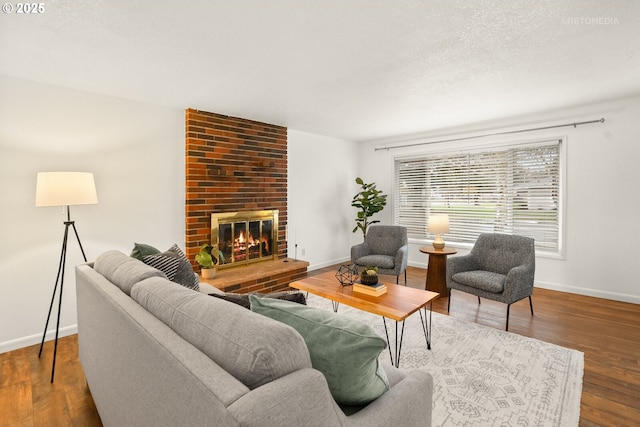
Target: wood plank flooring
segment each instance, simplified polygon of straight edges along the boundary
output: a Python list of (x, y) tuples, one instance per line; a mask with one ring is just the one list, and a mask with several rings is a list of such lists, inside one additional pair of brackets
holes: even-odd
[[(631, 304), (535, 288), (533, 296), (534, 316), (530, 315), (527, 299), (515, 304), (511, 308), (510, 331), (581, 351), (585, 353), (585, 368), (582, 393), (580, 426), (640, 426), (640, 306)], [(102, 426), (101, 422), (87, 386), (77, 353), (77, 335), (59, 340), (55, 383), (50, 385), (51, 362), (53, 347), (51, 342), (46, 344), (42, 359), (37, 358), (39, 344), (0, 355), (0, 427), (29, 426)], [(483, 299), (479, 306), (476, 297), (453, 290), (450, 315), (458, 319), (469, 321), (504, 330), (506, 305)], [(426, 274), (424, 269), (408, 267), (408, 286), (423, 288)], [(434, 311), (447, 314), (447, 298), (440, 298), (433, 303)], [(337, 265), (314, 271), (309, 274), (337, 270)], [(382, 277), (394, 283), (395, 278)]]
[[(585, 366), (581, 404), (580, 426), (640, 426), (640, 305), (626, 303), (536, 288), (532, 297), (534, 313), (532, 318), (527, 298), (511, 306), (509, 331), (584, 352)], [(479, 305), (477, 297), (453, 290), (451, 297), (450, 316), (463, 320), (501, 329), (505, 328), (506, 304), (483, 299)], [(409, 267), (407, 271), (407, 286), (424, 289), (426, 274), (424, 269)], [(433, 303), (433, 311), (447, 315), (447, 298), (440, 298)], [(327, 271), (336, 271), (338, 266), (312, 271), (309, 275)], [(395, 283), (395, 277), (382, 276), (382, 280)]]
[(78, 358), (77, 334), (59, 340), (54, 384), (50, 383), (53, 352), (53, 341), (45, 343), (41, 360), (38, 358), (39, 344), (6, 353), (0, 355), (0, 427), (27, 426), (101, 426), (102, 424), (87, 386), (83, 371)]

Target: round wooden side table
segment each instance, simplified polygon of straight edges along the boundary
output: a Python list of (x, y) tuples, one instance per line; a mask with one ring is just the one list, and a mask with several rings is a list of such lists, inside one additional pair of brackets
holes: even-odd
[(446, 285), (446, 260), (448, 255), (452, 255), (457, 253), (457, 250), (446, 247), (442, 249), (436, 249), (432, 246), (424, 246), (419, 248), (420, 252), (428, 254), (428, 265), (425, 285), (425, 289), (431, 291), (439, 293), (441, 297), (449, 297), (449, 290)]

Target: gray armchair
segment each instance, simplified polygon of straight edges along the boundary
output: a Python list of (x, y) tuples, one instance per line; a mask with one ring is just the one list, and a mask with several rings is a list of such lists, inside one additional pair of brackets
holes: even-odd
[(361, 270), (367, 266), (373, 266), (378, 267), (378, 274), (396, 275), (396, 283), (398, 283), (399, 275), (404, 272), (406, 286), (406, 271), (408, 260), (408, 244), (407, 231), (406, 227), (400, 226), (375, 225), (369, 227), (368, 231), (363, 243), (356, 245), (351, 248), (351, 262)]
[[(533, 315), (531, 296), (533, 290), (535, 267), (535, 256), (534, 239), (522, 236), (499, 234), (480, 234), (470, 254), (447, 259), (446, 281), (448, 289), (454, 289), (476, 295), (480, 304), (480, 297), (507, 303), (506, 331), (508, 330), (510, 305), (528, 296), (531, 313)], [(449, 311), (451, 298), (450, 292), (448, 307)]]

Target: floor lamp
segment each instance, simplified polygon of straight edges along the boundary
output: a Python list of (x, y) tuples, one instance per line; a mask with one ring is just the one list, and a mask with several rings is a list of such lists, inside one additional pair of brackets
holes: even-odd
[(38, 356), (40, 359), (51, 314), (59, 283), (58, 309), (51, 379), (53, 384), (54, 378), (61, 310), (69, 228), (72, 228), (77, 240), (85, 262), (87, 260), (74, 223), (70, 217), (70, 205), (98, 204), (93, 174), (84, 172), (39, 172), (37, 176), (35, 207), (56, 206), (63, 206), (66, 214), (65, 228), (58, 270), (46, 323)]

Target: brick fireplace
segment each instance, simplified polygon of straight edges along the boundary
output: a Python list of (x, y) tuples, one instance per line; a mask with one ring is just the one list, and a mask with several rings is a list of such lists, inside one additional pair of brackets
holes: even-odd
[[(287, 129), (284, 127), (218, 114), (191, 109), (186, 109), (186, 200), (185, 204), (186, 232), (185, 243), (187, 256), (198, 269), (193, 260), (201, 245), (211, 242), (211, 215), (216, 214), (249, 211), (278, 210), (278, 229), (274, 231), (277, 251), (274, 258), (281, 261), (287, 258), (286, 232), (287, 220)], [(266, 291), (287, 286), (272, 283)]]

